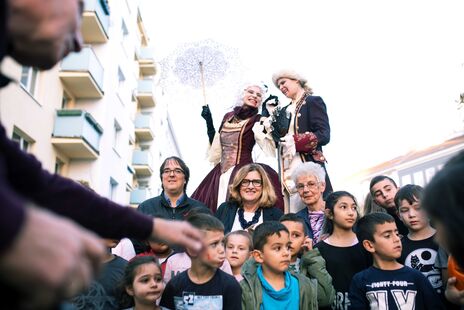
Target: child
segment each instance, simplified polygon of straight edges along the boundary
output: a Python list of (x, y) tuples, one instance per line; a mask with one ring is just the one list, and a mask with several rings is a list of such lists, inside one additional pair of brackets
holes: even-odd
[(206, 309), (210, 310), (229, 309), (241, 309), (240, 299), (241, 295), (241, 289), (235, 278), (219, 269), (225, 260), (224, 237), (224, 225), (216, 218), (207, 214), (196, 214), (187, 218), (187, 221), (193, 226), (203, 231), (203, 240), (205, 247), (199, 254), (188, 253), (191, 258), (191, 267), (187, 270), (182, 272), (173, 278), (167, 284), (160, 303), (161, 306), (171, 309)]
[(95, 280), (91, 284), (88, 290), (74, 297), (72, 301), (76, 310), (93, 309), (102, 309), (106, 310), (113, 309), (118, 309), (117, 296), (118, 295), (117, 286), (123, 277), (124, 271), (128, 262), (124, 259), (111, 253), (111, 250), (118, 244), (119, 240), (111, 239), (102, 239), (102, 240), (106, 247), (107, 251), (103, 261), (102, 269)]
[(347, 309), (350, 304), (348, 293), (351, 280), (354, 275), (372, 265), (372, 257), (362, 246), (359, 242), (353, 230), (359, 215), (357, 202), (353, 195), (345, 191), (338, 191), (330, 194), (326, 199), (326, 207), (325, 211), (326, 219), (322, 233), (328, 235), (328, 237), (315, 245), (325, 260), (328, 273), (332, 276), (334, 286), (336, 293), (336, 297), (331, 307), (333, 309)]
[(350, 309), (431, 309), (444, 309), (439, 297), (425, 277), (419, 271), (402, 265), (396, 261), (400, 257), (402, 248), (398, 230), (393, 217), (386, 213), (372, 213), (366, 215), (359, 220), (356, 233), (359, 240), (367, 251), (373, 255), (373, 265), (355, 275), (352, 280), (349, 291)]
[(251, 236), (249, 232), (244, 230), (239, 230), (228, 233), (225, 238), (225, 249), (226, 257), (232, 269), (232, 272), (237, 281), (239, 282), (244, 278), (241, 274), (241, 267), (250, 256), (253, 246)]
[(332, 285), (332, 279), (325, 267), (325, 262), (318, 250), (312, 248), (312, 239), (306, 236), (305, 221), (295, 213), (287, 213), (280, 218), (280, 222), (286, 227), (289, 232), (290, 244), (290, 254), (291, 256), (289, 268), (288, 270), (293, 273), (299, 273), (311, 279), (317, 280), (318, 286), (317, 294), (319, 307), (328, 306), (325, 302), (326, 300), (331, 299), (335, 296), (335, 291)]
[[(316, 280), (308, 278), (300, 274), (293, 274), (288, 271), (291, 258), (289, 231), (283, 224), (275, 221), (267, 221), (257, 226), (254, 232), (253, 237), (254, 250), (252, 253), (253, 259), (248, 260), (242, 268), (242, 274), (244, 279), (240, 282), (242, 289), (242, 309), (261, 309), (265, 310), (270, 309), (318, 309), (317, 286)], [(328, 299), (321, 301), (328, 305), (332, 300)], [(322, 285), (329, 285), (325, 283)]]
[(164, 284), (162, 280), (161, 271), (160, 267), (155, 256), (147, 255), (138, 255), (131, 260), (126, 267), (121, 287), (120, 309), (133, 310), (156, 310), (163, 309), (156, 305), (156, 302), (160, 297), (164, 289)]
[(408, 184), (399, 189), (395, 197), (395, 201), (400, 219), (408, 229), (409, 233), (402, 238), (402, 255), (398, 261), (407, 266), (420, 271), (429, 281), (438, 294), (443, 297), (444, 290), (442, 278), (440, 269), (435, 267), (439, 246), (434, 240), (435, 233), (435, 229), (431, 227), (428, 216), (421, 206), (421, 200), (423, 192), (423, 188), (417, 185)]

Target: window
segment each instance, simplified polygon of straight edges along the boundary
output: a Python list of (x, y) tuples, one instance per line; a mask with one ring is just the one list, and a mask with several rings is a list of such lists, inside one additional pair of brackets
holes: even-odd
[(114, 129), (113, 144), (113, 148), (118, 154), (119, 150), (120, 140), (121, 133), (121, 129), (122, 129), (120, 125), (117, 121), (118, 120), (114, 120)]
[(413, 176), (414, 182), (415, 185), (424, 186), (425, 184), (424, 179), (424, 175), (423, 171), (417, 171), (419, 172), (415, 172)]
[(111, 177), (110, 178), (110, 193), (109, 197), (111, 200), (115, 200), (116, 199), (118, 183), (116, 180)]
[(12, 140), (17, 142), (19, 145), (20, 149), (26, 152), (30, 151), (31, 146), (34, 141), (22, 131), (19, 129), (15, 127), (13, 131), (12, 138)]
[(62, 175), (63, 172), (64, 162), (62, 161), (58, 158), (56, 158), (55, 164), (55, 168), (54, 170), (55, 174)]
[(35, 95), (36, 87), (37, 87), (38, 69), (30, 67), (24, 66), (22, 68), (21, 74), (20, 83), (26, 91), (30, 93), (33, 97)]

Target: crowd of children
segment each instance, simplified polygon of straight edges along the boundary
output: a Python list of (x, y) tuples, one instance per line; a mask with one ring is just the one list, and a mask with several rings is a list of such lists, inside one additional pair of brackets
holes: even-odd
[[(124, 253), (132, 253), (126, 260), (109, 252), (103, 271), (89, 291), (74, 298), (73, 302), (77, 309), (265, 309), (459, 309), (464, 303), (461, 265), (463, 261), (460, 230), (463, 223), (462, 198), (457, 192), (461, 188), (448, 180), (463, 180), (464, 165), (454, 159), (437, 175), (426, 190), (417, 185), (408, 184), (399, 188), (391, 178), (381, 175), (372, 180), (370, 191), (372, 201), (387, 212), (365, 211), (363, 216), (354, 195), (345, 191), (332, 192), (324, 201), (324, 225), (318, 228), (319, 242), (314, 244), (307, 229), (315, 229), (296, 213), (283, 214), (279, 220), (264, 221), (252, 230), (234, 230), (224, 236), (224, 225), (218, 218), (204, 212), (192, 212), (185, 218), (189, 223), (203, 232), (204, 249), (198, 254), (185, 251), (175, 251), (166, 244), (159, 242), (146, 243), (146, 249), (137, 255), (132, 250)], [(456, 219), (452, 220), (445, 210), (448, 206), (456, 210)], [(445, 205), (440, 205), (437, 191), (447, 197)], [(116, 245), (114, 241), (107, 240), (108, 250)], [(124, 247), (130, 247), (130, 241), (124, 240)]]

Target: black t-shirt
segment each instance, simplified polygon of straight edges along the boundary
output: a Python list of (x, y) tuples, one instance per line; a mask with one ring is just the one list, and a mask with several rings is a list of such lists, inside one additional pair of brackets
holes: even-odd
[(218, 269), (210, 281), (203, 284), (197, 284), (191, 281), (188, 275), (188, 270), (182, 272), (173, 278), (168, 282), (161, 298), (160, 305), (169, 309), (176, 310), (236, 310), (241, 310), (241, 287), (234, 277)]
[[(336, 292), (336, 297), (332, 305), (332, 309), (346, 309), (349, 305), (348, 293), (351, 280), (355, 274), (371, 266), (372, 266), (372, 257), (370, 253), (366, 251), (360, 243), (347, 247), (339, 247), (331, 245), (322, 240), (314, 246), (318, 248), (322, 256), (326, 262), (326, 268), (332, 279), (332, 283)], [(324, 308), (320, 307), (320, 309), (330, 309), (329, 307)]]
[(434, 236), (421, 240), (412, 240), (405, 236), (402, 239), (402, 255), (398, 261), (403, 264), (419, 271), (428, 279), (434, 289), (441, 295), (444, 293), (443, 283), (441, 275), (441, 270), (435, 266), (439, 246), (434, 240)]

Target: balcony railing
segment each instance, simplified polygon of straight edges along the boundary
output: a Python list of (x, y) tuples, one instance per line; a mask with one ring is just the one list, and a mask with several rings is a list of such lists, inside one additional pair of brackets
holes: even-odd
[(140, 74), (143, 76), (151, 76), (156, 74), (157, 69), (154, 58), (153, 53), (153, 49), (148, 47), (141, 47), (139, 51), (138, 60), (139, 60)]
[(140, 188), (135, 188), (130, 194), (130, 204), (133, 205), (138, 205), (143, 202), (149, 198), (149, 190), (146, 188), (138, 189)]
[(52, 138), (52, 143), (58, 150), (71, 159), (97, 159), (99, 155), (99, 147), (100, 139), (104, 130), (89, 113), (81, 110), (58, 110), (56, 116)]
[(154, 93), (154, 84), (153, 80), (139, 80), (138, 82), (137, 95), (137, 99), (139, 103), (141, 108), (148, 108), (155, 107), (156, 103)]
[(135, 126), (135, 134), (138, 140), (141, 141), (150, 141), (154, 139), (154, 133), (152, 117), (151, 115), (142, 114), (138, 114), (136, 117), (134, 124)]
[(99, 98), (103, 97), (103, 83), (104, 69), (91, 47), (85, 47), (78, 53), (73, 53), (69, 55), (62, 61), (59, 75), (61, 80), (65, 86), (67, 91), (73, 94), (77, 98)]
[(134, 150), (133, 155), (132, 161), (132, 165), (135, 171), (137, 177), (148, 177), (152, 175), (153, 174), (152, 163), (152, 157), (149, 151), (145, 150)]
[(85, 43), (104, 43), (108, 41), (108, 31), (110, 23), (110, 15), (109, 8), (105, 0), (84, 0), (84, 9), (81, 28), (81, 32)]

